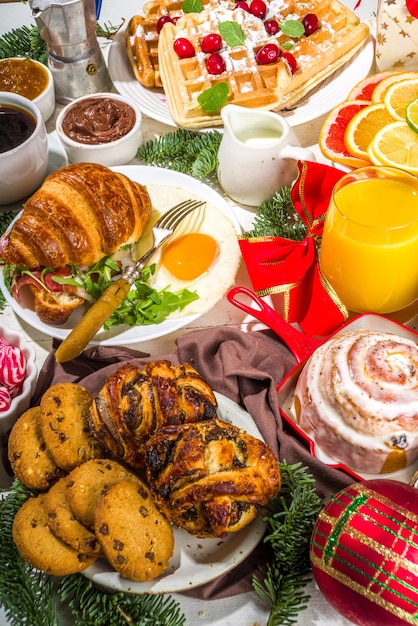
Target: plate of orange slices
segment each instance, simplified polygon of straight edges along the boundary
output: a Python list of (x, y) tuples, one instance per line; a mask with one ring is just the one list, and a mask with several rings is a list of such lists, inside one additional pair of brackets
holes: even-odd
[(349, 93), (346, 99), (331, 110), (321, 128), (318, 145), (322, 155), (331, 161), (349, 168), (355, 168), (373, 164), (398, 167), (418, 176), (418, 72), (387, 71), (374, 74), (359, 82)]

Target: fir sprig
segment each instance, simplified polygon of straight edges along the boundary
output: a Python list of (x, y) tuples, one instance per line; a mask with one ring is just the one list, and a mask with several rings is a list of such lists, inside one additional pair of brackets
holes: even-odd
[(219, 131), (213, 130), (203, 133), (185, 129), (178, 130), (147, 142), (140, 147), (137, 154), (138, 159), (147, 165), (157, 166), (181, 172), (192, 176), (198, 179), (203, 179), (213, 173), (217, 165), (217, 155), (222, 136)]
[[(48, 58), (47, 44), (40, 34), (39, 28), (35, 25), (28, 26), (24, 25), (4, 34), (0, 39), (0, 59), (18, 56), (30, 58), (38, 61), (46, 65)], [(106, 23), (102, 25), (96, 23), (96, 32), (97, 36), (109, 39), (113, 38), (115, 34), (122, 27), (123, 21), (121, 25), (115, 26), (110, 23)]]
[(273, 237), (281, 237), (296, 241), (302, 241), (306, 235), (306, 227), (296, 212), (291, 199), (291, 187), (284, 187), (276, 192), (272, 199), (262, 204), (257, 210), (255, 214), (251, 230), (242, 234), (246, 238), (275, 236)]
[(257, 576), (253, 577), (253, 588), (269, 609), (270, 613), (267, 626), (289, 626), (297, 622), (298, 613), (307, 606), (309, 596), (303, 591), (310, 579), (309, 542), (316, 519), (323, 505), (322, 501), (316, 492), (314, 478), (301, 463), (289, 465), (284, 461), (279, 463), (282, 479), (282, 486), (278, 494), (269, 504), (266, 519), (268, 529), (264, 541), (271, 546), (273, 558), (261, 572), (261, 577)]
[(35, 26), (23, 26), (11, 30), (10, 32), (4, 34), (0, 39), (0, 59), (16, 56), (21, 56), (40, 61), (46, 65), (48, 56), (47, 47), (46, 43), (40, 35), (39, 29)]
[(129, 624), (137, 626), (183, 626), (186, 618), (181, 613), (178, 604), (168, 596), (143, 594), (144, 595), (133, 595), (121, 592), (111, 593), (99, 588), (92, 582), (81, 575), (70, 575), (62, 579), (57, 590), (57, 594), (62, 602), (69, 607), (75, 620), (74, 626), (125, 626)]
[(17, 511), (30, 496), (35, 494), (16, 480), (12, 486), (11, 492), (0, 503), (0, 604), (5, 611), (10, 626), (57, 626), (56, 607), (52, 597), (52, 580), (50, 576), (32, 568), (23, 560), (18, 551), (12, 537), (12, 528), (14, 517)]

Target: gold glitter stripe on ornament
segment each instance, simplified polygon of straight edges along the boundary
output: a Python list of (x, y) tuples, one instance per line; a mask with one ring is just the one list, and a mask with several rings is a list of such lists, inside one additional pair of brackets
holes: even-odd
[[(379, 554), (389, 557), (390, 562), (395, 562), (396, 570), (401, 566), (411, 572), (418, 570), (416, 565), (409, 562), (405, 564), (406, 559), (397, 556), (386, 547), (382, 550), (382, 546), (362, 533), (350, 527), (347, 523), (360, 506), (369, 506), (369, 509), (394, 521), (400, 526), (408, 530), (415, 539), (417, 534), (409, 525), (389, 517), (374, 507), (370, 507), (367, 501), (371, 497), (386, 503), (391, 504), (388, 499), (375, 492), (366, 489), (362, 485), (358, 485), (358, 494), (354, 496), (348, 492), (343, 495), (353, 499), (340, 518), (336, 520), (323, 511), (320, 515), (320, 520), (330, 525), (332, 529), (331, 534), (327, 536), (316, 528), (311, 544), (320, 551), (323, 557), (318, 557), (312, 550), (311, 554), (312, 564), (352, 590), (362, 595), (372, 602), (410, 624), (417, 624), (418, 614), (405, 611), (380, 595), (385, 591), (402, 600), (414, 608), (418, 609), (418, 604), (400, 592), (392, 589), (391, 581), (395, 581), (402, 587), (416, 594), (416, 588), (388, 572), (384, 572), (380, 566), (378, 570), (376, 564), (360, 556), (338, 542), (341, 534), (345, 532), (359, 541), (364, 537), (368, 540), (363, 542), (365, 546), (375, 549), (380, 548)], [(386, 582), (378, 580), (336, 553), (337, 548), (358, 560), (368, 565), (375, 571), (375, 575), (386, 575)], [(333, 562), (338, 562), (370, 582), (366, 586), (361, 584), (334, 568)], [(404, 541), (407, 547), (417, 547), (416, 542), (400, 536), (389, 528), (382, 527), (398, 541)], [(329, 543), (324, 546), (315, 541), (315, 534)], [(342, 506), (347, 506), (336, 495), (332, 500)], [(371, 589), (372, 585), (380, 591), (374, 593)], [(411, 518), (416, 519), (416, 515), (411, 514)], [(366, 513), (361, 517), (369, 517)]]

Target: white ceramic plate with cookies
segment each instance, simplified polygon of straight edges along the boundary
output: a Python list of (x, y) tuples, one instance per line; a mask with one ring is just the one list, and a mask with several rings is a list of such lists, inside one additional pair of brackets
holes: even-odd
[[(262, 538), (266, 528), (261, 510), (254, 521), (237, 533), (232, 533), (224, 539), (204, 539), (195, 537), (186, 531), (174, 527), (174, 552), (167, 571), (159, 577), (145, 582), (136, 582), (125, 579), (112, 569), (105, 559), (100, 559), (82, 573), (96, 583), (114, 590), (137, 594), (144, 593), (171, 593), (183, 591), (206, 583), (228, 572), (250, 555)], [(254, 437), (263, 440), (262, 435), (248, 412), (231, 400), (219, 393), (215, 393), (218, 404), (218, 415), (220, 419), (241, 428)]]
[[(309, 94), (293, 110), (281, 112), (289, 124), (294, 127), (313, 120), (327, 113), (345, 99), (351, 88), (370, 73), (374, 60), (374, 46), (371, 36), (368, 41), (353, 58), (320, 84)], [(135, 77), (125, 49), (125, 28), (122, 28), (115, 37), (110, 48), (108, 58), (108, 69), (114, 85), (118, 92), (136, 101), (142, 112), (151, 118), (173, 127), (177, 126), (171, 116), (166, 96), (162, 89), (150, 89), (143, 87)], [(136, 12), (141, 15), (144, 2), (140, 0), (137, 5)]]
[[(174, 282), (173, 276), (168, 276), (159, 262), (160, 250), (149, 261), (157, 264), (157, 270), (153, 278), (155, 289), (163, 289), (167, 287), (174, 292), (183, 288), (198, 292), (200, 298), (188, 305), (183, 311), (173, 314), (158, 324), (128, 327), (124, 326), (117, 326), (107, 331), (100, 330), (90, 345), (119, 346), (148, 341), (165, 336), (189, 324), (210, 310), (223, 296), (233, 283), (241, 261), (237, 236), (241, 231), (238, 221), (231, 207), (218, 192), (202, 182), (184, 174), (160, 168), (137, 165), (128, 165), (111, 168), (148, 187), (153, 205), (153, 215), (139, 243), (138, 256), (146, 251), (152, 244), (151, 226), (161, 214), (179, 202), (191, 198), (206, 200), (206, 207), (189, 215), (176, 230), (176, 236), (190, 232), (203, 232), (212, 236), (218, 243), (218, 254), (215, 261), (206, 272), (191, 282)], [(64, 339), (80, 319), (85, 310), (84, 306), (74, 311), (65, 324), (58, 326), (50, 325), (40, 320), (33, 308), (33, 299), (29, 291), (19, 304), (6, 287), (2, 268), (0, 268), (0, 289), (14, 313), (33, 328), (49, 336)]]

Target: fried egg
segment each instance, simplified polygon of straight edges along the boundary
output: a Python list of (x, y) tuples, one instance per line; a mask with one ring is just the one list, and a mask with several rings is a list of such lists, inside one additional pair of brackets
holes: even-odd
[[(199, 294), (199, 299), (191, 303), (183, 310), (171, 314), (171, 318), (205, 313), (213, 307), (233, 285), (241, 260), (237, 230), (229, 218), (212, 203), (206, 201), (206, 205), (193, 211), (184, 219), (170, 238), (154, 255), (149, 263), (156, 263), (156, 271), (150, 280), (150, 285), (158, 290), (167, 289), (176, 292), (186, 288)], [(151, 219), (137, 245), (136, 255), (138, 259), (152, 244), (152, 227), (162, 214), (178, 203), (190, 198), (203, 199), (190, 194), (179, 188), (154, 185), (147, 185), (147, 190), (151, 197), (153, 208)]]

